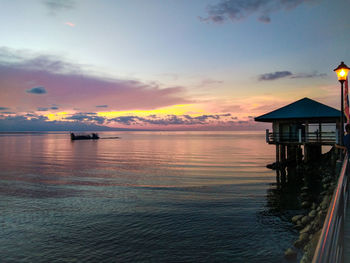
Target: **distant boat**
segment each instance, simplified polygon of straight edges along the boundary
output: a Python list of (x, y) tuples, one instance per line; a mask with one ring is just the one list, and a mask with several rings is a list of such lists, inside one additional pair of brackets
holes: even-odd
[(72, 140), (88, 140), (90, 139), (95, 140), (100, 138), (97, 133), (87, 134), (81, 134), (77, 135), (73, 133), (70, 133), (71, 139)]

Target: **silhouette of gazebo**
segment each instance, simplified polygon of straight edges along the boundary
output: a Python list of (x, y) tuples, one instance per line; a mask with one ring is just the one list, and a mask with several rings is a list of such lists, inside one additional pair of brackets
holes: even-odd
[[(278, 109), (255, 118), (256, 122), (267, 122), (272, 123), (272, 132), (266, 129), (266, 139), (267, 143), (276, 145), (276, 162), (278, 163), (287, 159), (297, 159), (302, 145), (304, 148), (304, 156), (305, 160), (317, 158), (321, 153), (322, 145), (334, 145), (338, 137), (337, 128), (339, 131), (341, 111), (308, 98), (304, 98)], [(330, 126), (334, 127), (332, 131), (327, 130)], [(311, 131), (311, 127), (316, 130)]]

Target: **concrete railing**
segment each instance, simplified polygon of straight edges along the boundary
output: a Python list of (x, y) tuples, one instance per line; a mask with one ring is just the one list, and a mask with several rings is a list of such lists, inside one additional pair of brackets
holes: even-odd
[(312, 263), (337, 263), (343, 262), (344, 246), (344, 227), (345, 211), (347, 206), (348, 194), (348, 181), (349, 167), (348, 153), (343, 162), (338, 182), (328, 209), (328, 211), (314, 256)]

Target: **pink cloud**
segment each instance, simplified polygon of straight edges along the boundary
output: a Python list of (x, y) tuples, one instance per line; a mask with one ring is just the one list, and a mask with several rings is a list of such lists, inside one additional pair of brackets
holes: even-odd
[[(76, 108), (83, 110), (96, 110), (96, 105), (108, 105), (108, 110), (148, 110), (178, 104), (192, 103), (191, 99), (185, 98), (185, 88), (181, 87), (170, 87), (162, 89), (155, 84), (150, 84), (139, 81), (124, 79), (109, 79), (90, 75), (81, 71), (77, 66), (69, 64), (59, 60), (52, 60), (51, 57), (41, 56), (34, 59), (22, 61), (18, 63), (0, 63), (0, 86), (3, 95), (0, 98), (0, 105), (7, 105), (25, 111), (34, 110), (38, 107), (45, 107), (49, 104), (56, 104), (61, 105), (60, 109), (64, 110)], [(47, 92), (40, 94), (32, 94), (25, 92), (39, 86)]]
[[(0, 48), (0, 85), (1, 89), (0, 108), (7, 109), (17, 113), (14, 119), (5, 112), (0, 113), (0, 119), (5, 123), (11, 124), (23, 121), (29, 127), (36, 125), (40, 122), (45, 129), (51, 129), (69, 127), (74, 124), (84, 124), (107, 125), (111, 127), (128, 128), (179, 130), (195, 129), (200, 130), (226, 130), (255, 129), (260, 126), (251, 119), (245, 117), (250, 114), (257, 115), (255, 111), (251, 111), (251, 98), (247, 101), (227, 99), (209, 98), (205, 101), (201, 98), (193, 99), (186, 95), (186, 88), (177, 86), (173, 87), (162, 88), (156, 83), (150, 83), (129, 79), (108, 78), (94, 75), (82, 69), (79, 65), (68, 63), (59, 58), (45, 55), (35, 56), (21, 52), (13, 52), (8, 49)], [(103, 110), (115, 111), (150, 110), (180, 104), (195, 104), (207, 114), (198, 116), (198, 112), (189, 113), (180, 116), (176, 115), (126, 116), (122, 116), (112, 119), (95, 115), (98, 108), (106, 108)], [(45, 112), (58, 109), (62, 111), (80, 111), (80, 113), (66, 114), (65, 122), (57, 121), (48, 123), (47, 119), (33, 119), (27, 115), (35, 113), (42, 117)], [(253, 113), (246, 114), (247, 110)], [(208, 81), (212, 84), (216, 81)]]
[(65, 25), (72, 27), (75, 27), (76, 25), (74, 23), (70, 22), (65, 22)]

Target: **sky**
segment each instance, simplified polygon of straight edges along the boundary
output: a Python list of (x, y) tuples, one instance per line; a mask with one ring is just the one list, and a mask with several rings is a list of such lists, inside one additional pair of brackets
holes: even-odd
[(100, 130), (114, 128), (152, 130), (263, 130), (267, 124), (255, 123), (253, 118), (302, 98), (307, 97), (340, 109), (340, 85), (333, 70), (343, 61), (350, 66), (350, 1), (344, 0), (78, 0), (0, 0), (0, 131), (67, 130)]

